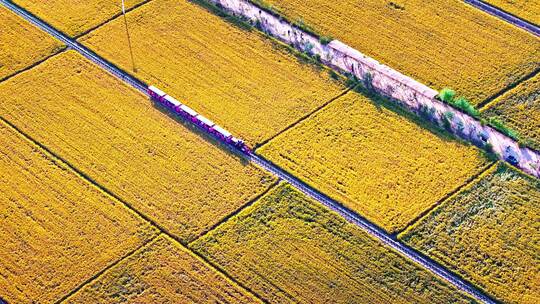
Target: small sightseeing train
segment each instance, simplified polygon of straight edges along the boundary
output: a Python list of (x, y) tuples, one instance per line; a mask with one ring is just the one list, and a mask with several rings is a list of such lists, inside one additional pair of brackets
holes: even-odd
[(247, 155), (251, 154), (251, 150), (244, 141), (235, 137), (229, 132), (205, 117), (199, 114), (195, 111), (187, 106), (181, 103), (161, 90), (153, 86), (149, 86), (147, 90), (148, 93), (154, 100), (173, 112), (198, 126), (219, 140), (231, 146)]

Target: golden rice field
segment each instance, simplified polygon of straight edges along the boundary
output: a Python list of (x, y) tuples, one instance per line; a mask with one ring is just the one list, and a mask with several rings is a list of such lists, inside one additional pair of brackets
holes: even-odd
[(105, 267), (151, 239), (157, 233), (152, 227), (118, 202), (91, 185), (37, 146), (22, 138), (16, 131), (0, 120), (0, 193), (0, 237), (2, 244), (0, 248), (0, 297), (9, 303), (52, 303)]
[(330, 35), (371, 57), (437, 90), (449, 86), (464, 95), (476, 104), (495, 94), (540, 67), (540, 41), (537, 37), (468, 5), (459, 0), (406, 0), (384, 1), (376, 0), (354, 1), (300, 0), (262, 0), (262, 2), (273, 5), (278, 11), (293, 21), (301, 19), (324, 35)]
[(503, 122), (512, 129), (516, 130), (525, 141), (532, 147), (540, 150), (540, 73), (534, 77), (520, 84), (516, 87), (495, 100), (483, 111), (484, 116), (494, 117)]
[[(35, 0), (13, 0), (13, 2), (39, 17), (59, 30), (72, 37), (75, 37), (104, 23), (122, 12), (121, 5), (121, 1), (101, 0), (49, 0), (45, 1)], [(125, 0), (125, 8), (128, 9), (146, 0)]]
[[(312, 66), (299, 63), (296, 58), (270, 40), (255, 32), (240, 29), (219, 17), (188, 1), (155, 0), (127, 14), (137, 71), (132, 73), (149, 84), (154, 84), (230, 131), (253, 145), (264, 141), (327, 101), (339, 94), (344, 88), (329, 78), (326, 70), (318, 70)], [(119, 43), (118, 37), (126, 37), (123, 20), (117, 19), (79, 39), (82, 43), (126, 70), (133, 71), (127, 43)]]
[(28, 72), (0, 84), (0, 115), (7, 119), (103, 186), (111, 191), (182, 240), (192, 239), (265, 190), (273, 182), (273, 178), (254, 166), (244, 163), (231, 153), (217, 147), (205, 138), (193, 132), (152, 106), (148, 99), (72, 51), (67, 51), (50, 59)]
[(487, 161), (477, 149), (425, 129), (405, 116), (399, 115), (383, 106), (378, 105), (376, 101), (354, 92), (350, 92), (332, 103), (321, 111), (280, 135), (256, 151), (257, 152), (319, 190), (359, 213), (389, 232), (395, 232), (404, 228), (408, 223), (487, 165)]
[(189, 246), (236, 277), (266, 301), (273, 303), (467, 303), (471, 300), (430, 273), (380, 243), (365, 232), (333, 212), (305, 196), (287, 184), (280, 184), (253, 205)]
[(540, 259), (539, 252), (540, 236), (538, 232), (540, 228), (540, 182), (505, 166), (499, 165), (473, 185), (451, 198), (401, 235), (400, 239), (430, 256), (479, 286), (505, 303), (537, 303), (540, 298)]
[(105, 304), (114, 303), (257, 303), (258, 301), (236, 285), (225, 278), (180, 245), (166, 237), (160, 236), (150, 244), (128, 257), (67, 299), (66, 303), (101, 303)]
[(540, 0), (486, 0), (484, 1), (503, 10), (537, 25), (540, 25)]
[(64, 47), (62, 43), (47, 34), (2, 6), (0, 6), (0, 81), (5, 78), (57, 52)]

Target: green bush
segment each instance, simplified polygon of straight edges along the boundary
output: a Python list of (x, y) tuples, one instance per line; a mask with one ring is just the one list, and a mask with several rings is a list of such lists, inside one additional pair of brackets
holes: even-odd
[(470, 115), (476, 118), (480, 117), (480, 113), (467, 99), (463, 97), (459, 97), (459, 98), (453, 100), (451, 103), (453, 105), (457, 108)]
[(456, 94), (456, 92), (451, 89), (447, 88), (445, 88), (441, 90), (438, 96), (439, 98), (440, 99), (445, 102), (450, 103), (452, 102)]
[(319, 37), (319, 42), (324, 45), (325, 45), (329, 44), (333, 39), (334, 41), (333, 37), (329, 36), (323, 36)]
[(487, 120), (488, 124), (489, 125), (507, 136), (515, 140), (519, 140), (519, 133), (516, 131), (508, 127), (501, 121), (497, 119), (492, 117)]

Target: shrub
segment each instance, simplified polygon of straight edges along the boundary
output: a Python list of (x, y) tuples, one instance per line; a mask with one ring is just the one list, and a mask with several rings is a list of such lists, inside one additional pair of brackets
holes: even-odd
[(519, 140), (519, 136), (518, 132), (508, 127), (501, 121), (497, 119), (492, 117), (487, 120), (488, 124), (492, 127), (509, 137), (515, 140)]
[(333, 37), (329, 36), (322, 36), (319, 38), (319, 42), (324, 45), (325, 45), (329, 44), (333, 39), (334, 41)]
[(460, 97), (456, 99), (451, 104), (455, 106), (455, 107), (476, 118), (480, 117), (480, 112), (465, 98), (464, 97)]
[(443, 102), (451, 103), (453, 100), (456, 94), (454, 90), (447, 88), (445, 88), (441, 90), (438, 96), (440, 100), (445, 101)]

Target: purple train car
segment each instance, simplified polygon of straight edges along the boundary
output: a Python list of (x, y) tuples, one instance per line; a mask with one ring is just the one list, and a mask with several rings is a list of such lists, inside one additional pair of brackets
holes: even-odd
[(150, 96), (153, 99), (176, 114), (190, 121), (195, 124), (221, 141), (226, 143), (246, 154), (251, 154), (252, 152), (245, 142), (235, 137), (229, 132), (205, 117), (199, 114), (195, 111), (154, 86), (149, 86), (147, 91)]

